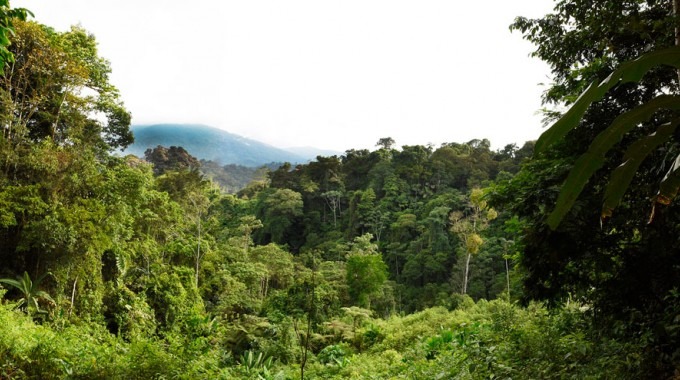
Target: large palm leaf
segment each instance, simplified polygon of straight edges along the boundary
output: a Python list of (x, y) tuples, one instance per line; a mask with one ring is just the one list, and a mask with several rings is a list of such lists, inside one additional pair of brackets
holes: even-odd
[(39, 290), (39, 285), (46, 276), (46, 274), (42, 275), (34, 282), (31, 279), (27, 272), (24, 272), (23, 276), (19, 276), (15, 279), (7, 279), (9, 278), (0, 279), (0, 283), (6, 284), (15, 288), (21, 292), (22, 296), (17, 305), (17, 307), (29, 310), (33, 308), (38, 312), (44, 312), (40, 309), (39, 302), (40, 300), (44, 300), (54, 304), (54, 302), (50, 295), (44, 291)]
[[(613, 121), (611, 125), (595, 137), (586, 153), (578, 158), (568, 176), (561, 190), (555, 207), (547, 219), (548, 225), (553, 229), (557, 228), (580, 194), (590, 178), (604, 163), (607, 152), (629, 132), (641, 123), (649, 121), (655, 113), (661, 110), (680, 110), (680, 96), (661, 95), (623, 114)], [(680, 47), (673, 47), (643, 55), (635, 60), (624, 63), (608, 77), (600, 83), (592, 83), (561, 118), (539, 137), (535, 147), (537, 155), (558, 141), (579, 124), (589, 106), (594, 102), (601, 100), (609, 90), (620, 84), (640, 81), (651, 68), (664, 65), (680, 68)], [(632, 143), (624, 155), (624, 162), (613, 171), (605, 192), (602, 213), (602, 217), (610, 216), (613, 210), (621, 200), (640, 164), (657, 147), (670, 139), (679, 123), (680, 119), (674, 119), (660, 126), (655, 132)], [(660, 184), (655, 201), (664, 204), (669, 204), (677, 194), (680, 187), (680, 155)]]

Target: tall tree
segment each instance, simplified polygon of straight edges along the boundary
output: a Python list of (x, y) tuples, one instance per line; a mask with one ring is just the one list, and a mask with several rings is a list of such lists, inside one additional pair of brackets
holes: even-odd
[(262, 215), (261, 219), (264, 224), (262, 231), (268, 235), (272, 242), (284, 244), (289, 233), (292, 233), (291, 228), (299, 219), (303, 214), (303, 202), (301, 194), (295, 191), (288, 189), (271, 189), (271, 191), (262, 193), (263, 200), (260, 206)]
[(48, 138), (59, 145), (78, 144), (105, 150), (124, 148), (134, 140), (129, 127), (131, 118), (119, 98), (118, 90), (109, 83), (110, 65), (106, 60), (98, 56), (95, 38), (82, 29), (75, 27), (64, 33), (58, 33), (44, 26), (31, 22), (16, 21), (16, 33), (10, 49), (14, 56), (14, 61), (6, 67), (5, 73), (0, 78), (0, 108), (3, 112), (3, 135), (6, 141), (16, 146), (26, 139), (33, 141), (42, 141)]
[(49, 290), (57, 299), (64, 294), (69, 293), (70, 310), (74, 309), (84, 315), (98, 313), (101, 306), (103, 290), (101, 271), (101, 259), (105, 251), (120, 249), (128, 240), (134, 219), (129, 204), (135, 204), (133, 193), (146, 185), (143, 167), (132, 168), (132, 162), (110, 157), (107, 153), (115, 148), (124, 147), (133, 140), (129, 130), (130, 116), (119, 100), (117, 90), (109, 81), (109, 62), (98, 56), (95, 38), (80, 28), (61, 33), (33, 22), (14, 21), (14, 37), (9, 49), (15, 57), (0, 76), (0, 216), (0, 258), (3, 262), (3, 270), (18, 273), (26, 271), (35, 276), (50, 271), (54, 280)]
[[(594, 140), (622, 115), (662, 94), (678, 92), (678, 71), (669, 67), (657, 67), (638, 81), (617, 83), (613, 78), (609, 84), (616, 84), (579, 119), (578, 124), (549, 148), (537, 143), (537, 154), (509, 184), (500, 195), (527, 224), (527, 234), (522, 242), (524, 249), (520, 259), (526, 271), (525, 281), (529, 295), (558, 302), (569, 295), (586, 300), (597, 310), (598, 322), (604, 324), (602, 331), (623, 331), (622, 338), (632, 333), (648, 335), (643, 345), (651, 377), (667, 377), (677, 365), (677, 343), (680, 337), (669, 329), (672, 324), (668, 311), (679, 309), (673, 290), (677, 285), (680, 245), (671, 227), (678, 223), (674, 205), (657, 214), (653, 224), (644, 225), (644, 219), (651, 209), (650, 201), (657, 190), (651, 185), (659, 182), (664, 172), (657, 165), (678, 154), (677, 144), (663, 144), (651, 149), (649, 159), (642, 162), (616, 212), (604, 224), (600, 223), (602, 203), (610, 173), (626, 159), (625, 144), (650, 134), (673, 114), (666, 111), (656, 113), (648, 120), (639, 120), (625, 137), (623, 145), (614, 147), (601, 159), (590, 158), (591, 164), (598, 163), (603, 168), (592, 173), (582, 192), (555, 231), (547, 227), (548, 212), (553, 209), (560, 188), (569, 171)], [(557, 3), (554, 12), (538, 19), (518, 18), (512, 27), (538, 46), (534, 54), (548, 63), (553, 71), (553, 82), (545, 93), (544, 101), (547, 105), (565, 103), (570, 106), (591, 82), (607, 84), (606, 78), (618, 66), (651, 50), (659, 50), (675, 45), (677, 18), (673, 13), (673, 1), (599, 1), (566, 0)], [(546, 116), (551, 120), (561, 114), (549, 110)], [(603, 140), (607, 145), (617, 140), (615, 136)], [(599, 91), (595, 85), (587, 91)]]
[(473, 189), (469, 195), (471, 210), (467, 215), (461, 212), (456, 211), (450, 214), (451, 231), (458, 236), (462, 243), (466, 258), (465, 262), (464, 273), (462, 288), (462, 294), (467, 294), (467, 290), (469, 278), (469, 270), (471, 257), (479, 252), (481, 246), (484, 242), (481, 236), (481, 232), (487, 228), (489, 222), (496, 218), (497, 214), (495, 210), (488, 207), (487, 203), (483, 198), (483, 191), (480, 189)]
[(158, 145), (157, 147), (152, 149), (150, 148), (145, 151), (144, 156), (146, 160), (154, 165), (154, 173), (158, 175), (164, 174), (168, 170), (172, 170), (195, 169), (200, 167), (201, 165), (199, 161), (182, 147), (172, 146), (168, 148)]
[(380, 289), (387, 278), (387, 267), (384, 263), (381, 255), (377, 250), (377, 245), (371, 243), (372, 235), (366, 234), (354, 239), (352, 246), (347, 256), (346, 273), (346, 279), (349, 290), (350, 296), (354, 302), (362, 307), (370, 308), (371, 302), (371, 297)]
[(384, 138), (380, 138), (376, 144), (376, 146), (382, 148), (380, 149), (388, 150), (392, 149), (395, 143), (395, 140), (390, 137), (386, 137)]

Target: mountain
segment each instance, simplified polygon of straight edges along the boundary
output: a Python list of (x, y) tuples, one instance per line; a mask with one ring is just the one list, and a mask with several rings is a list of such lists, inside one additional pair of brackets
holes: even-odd
[(200, 159), (215, 161), (223, 165), (234, 164), (255, 167), (274, 162), (304, 163), (309, 161), (306, 157), (219, 129), (203, 125), (185, 124), (157, 124), (153, 125), (133, 125), (131, 129), (135, 137), (135, 142), (123, 152), (143, 157), (146, 149), (161, 145), (166, 147), (175, 146), (181, 146), (194, 156)]

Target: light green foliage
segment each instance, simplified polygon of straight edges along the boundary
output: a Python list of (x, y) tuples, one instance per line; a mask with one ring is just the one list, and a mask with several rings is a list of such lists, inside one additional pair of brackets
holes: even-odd
[(372, 235), (366, 234), (356, 238), (347, 256), (346, 273), (346, 279), (350, 296), (354, 302), (364, 307), (370, 308), (371, 303), (371, 299), (387, 279), (387, 267), (383, 261), (376, 245), (370, 242)]
[[(577, 309), (571, 307), (552, 314), (537, 304), (524, 309), (503, 301), (472, 303), (461, 309), (450, 311), (440, 308), (429, 309), (406, 317), (393, 317), (380, 323), (385, 339), (364, 352), (347, 357), (346, 351), (332, 345), (324, 349), (321, 364), (310, 367), (310, 373), (317, 377), (334, 379), (359, 378), (391, 379), (397, 378), (437, 379), (520, 378), (589, 378), (606, 372), (608, 377), (633, 378), (641, 374), (635, 372), (636, 348), (609, 341), (589, 340), (584, 325), (584, 315)], [(342, 366), (329, 364), (328, 357), (340, 351), (347, 360)]]
[(253, 249), (251, 253), (253, 260), (263, 265), (266, 269), (266, 273), (260, 280), (260, 293), (262, 298), (266, 297), (270, 288), (277, 289), (285, 289), (291, 286), (294, 280), (294, 265), (292, 255), (274, 244), (270, 244), (266, 246), (260, 246)]
[(102, 327), (94, 324), (67, 327), (59, 329), (34, 324), (28, 317), (1, 306), (0, 311), (0, 350), (3, 354), (0, 360), (0, 375), (4, 378), (38, 378), (42, 379), (85, 378), (112, 379), (177, 377), (182, 378), (193, 378), (206, 376), (212, 378), (219, 378), (221, 370), (209, 362), (217, 359), (215, 353), (207, 352), (184, 362), (176, 360), (187, 353), (162, 345), (158, 340), (148, 339), (126, 342), (112, 335)]
[[(237, 230), (242, 237), (242, 242), (244, 255), (248, 256), (248, 249), (252, 244), (252, 240), (251, 236), (254, 231), (263, 227), (262, 222), (258, 219), (251, 215), (246, 215), (239, 219), (240, 223)], [(241, 236), (237, 237), (241, 239)]]
[(329, 345), (320, 351), (317, 358), (321, 364), (331, 365), (335, 365), (339, 367), (345, 367), (349, 362), (347, 349), (342, 346), (344, 345)]

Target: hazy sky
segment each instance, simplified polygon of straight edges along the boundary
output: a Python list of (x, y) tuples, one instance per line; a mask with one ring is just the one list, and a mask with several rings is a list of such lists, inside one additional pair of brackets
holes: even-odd
[(112, 83), (118, 87), (135, 124), (166, 122), (207, 124), (280, 147), (311, 146), (342, 151), (352, 148), (372, 148), (380, 137), (392, 137), (400, 145), (469, 141), (474, 138), (488, 138), (494, 147), (537, 138), (542, 129), (537, 113), (543, 88), (539, 83), (549, 83), (547, 66), (528, 55), (533, 47), (507, 28), (516, 16), (539, 17), (552, 9), (552, 0), (497, 0), (475, 1), (434, 0), (232, 0), (226, 1), (204, 0), (185, 1), (169, 0), (11, 0), (11, 6), (32, 9), (36, 20), (62, 31), (77, 23), (93, 33), (99, 42), (100, 55), (112, 61)]

